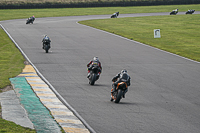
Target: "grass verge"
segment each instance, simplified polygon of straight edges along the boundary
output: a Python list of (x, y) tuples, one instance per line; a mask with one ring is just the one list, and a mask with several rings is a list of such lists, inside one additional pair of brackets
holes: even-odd
[(25, 60), (22, 55), (9, 38), (5, 32), (1, 29), (0, 32), (0, 41), (1, 39), (0, 46), (0, 76), (0, 88), (3, 88), (10, 84), (9, 78), (14, 77), (20, 73), (24, 67), (25, 66), (23, 62), (25, 61)]
[[(192, 59), (198, 61), (200, 61), (200, 43), (199, 32), (200, 24), (199, 26), (200, 15), (198, 14), (194, 14), (192, 15), (181, 15), (173, 16), (175, 15), (163, 16), (154, 16), (142, 17), (120, 18), (114, 19), (92, 20), (88, 20), (80, 22), (79, 23), (94, 27), (100, 29), (113, 33), (117, 34), (124, 37), (156, 47), (163, 50)], [(160, 29), (161, 31), (161, 38), (154, 38), (154, 29)]]
[[(12, 42), (7, 35), (1, 28), (0, 30), (0, 41), (1, 39), (0, 46), (0, 76), (0, 88), (3, 88), (8, 85), (10, 85), (10, 83), (9, 78), (14, 77), (20, 73), (24, 67), (25, 66), (23, 62), (25, 61), (25, 60), (19, 51)], [(0, 117), (0, 132), (13, 133), (32, 133), (36, 131), (28, 128), (21, 127), (21, 126), (16, 124), (13, 122), (7, 121), (3, 119), (1, 119), (1, 114)], [(1, 103), (0, 105), (0, 115), (1, 113)], [(1, 93), (1, 89), (0, 90)]]
[(15, 9), (9, 10), (11, 9), (0, 10), (0, 17), (1, 15), (0, 21), (4, 20), (17, 19), (27, 18), (33, 15), (37, 18), (42, 17), (49, 17), (68, 16), (88, 15), (93, 15), (112, 14), (115, 12), (119, 11), (120, 13), (121, 14), (136, 13), (163, 12), (170, 12), (174, 9), (178, 8), (180, 12), (182, 11), (186, 12), (189, 9), (195, 9), (196, 11), (200, 11), (200, 4), (196, 4), (192, 5), (171, 5), (163, 6), (165, 5), (155, 6), (142, 6), (122, 7), (106, 7), (86, 8), (61, 8), (41, 9)]
[(3, 132), (8, 133), (35, 133), (35, 131), (31, 129), (22, 127), (18, 125), (17, 125), (13, 122), (7, 121), (3, 119), (0, 119), (0, 132), (3, 133)]

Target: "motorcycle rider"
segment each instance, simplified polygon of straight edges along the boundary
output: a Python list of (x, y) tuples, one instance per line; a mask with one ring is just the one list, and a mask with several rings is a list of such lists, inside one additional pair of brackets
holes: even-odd
[(50, 39), (46, 34), (42, 41), (43, 43), (43, 47), (41, 48), (45, 49), (44, 48), (45, 43), (49, 44), (49, 48), (50, 48), (50, 44), (51, 40)]
[(100, 62), (98, 57), (94, 57), (87, 65), (87, 67), (88, 73), (87, 78), (89, 78), (91, 69), (92, 69), (92, 67), (96, 65), (99, 66), (98, 77), (100, 75), (102, 70), (101, 63), (102, 62)]
[(196, 10), (190, 9), (188, 9), (188, 12), (194, 12)]
[[(114, 76), (112, 80), (114, 83), (112, 85), (113, 90), (110, 92), (112, 93), (116, 91), (116, 86), (117, 88), (118, 83), (122, 82), (126, 82), (127, 84), (127, 86), (131, 86), (130, 85), (130, 79), (131, 79), (129, 75), (128, 76), (127, 71), (128, 70), (125, 69), (121, 70), (120, 74), (119, 72), (115, 77)], [(127, 88), (127, 89), (126, 89), (124, 94), (123, 97), (124, 99), (125, 97), (125, 93), (128, 91), (128, 87)]]
[(176, 12), (174, 13), (178, 13), (178, 9), (176, 9), (172, 11)]
[(34, 22), (35, 19), (34, 14), (32, 17), (31, 17)]
[(33, 22), (35, 19), (34, 15), (31, 17), (27, 19), (29, 19)]
[(119, 13), (120, 12), (116, 12), (114, 13), (113, 13), (112, 17), (113, 15), (116, 19), (118, 17)]

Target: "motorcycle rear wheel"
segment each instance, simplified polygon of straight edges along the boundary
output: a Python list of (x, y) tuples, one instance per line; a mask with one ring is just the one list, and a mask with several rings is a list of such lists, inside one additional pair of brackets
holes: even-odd
[(119, 89), (118, 92), (116, 99), (114, 101), (115, 103), (119, 103), (122, 97), (123, 92), (121, 91), (123, 90)]
[(111, 101), (115, 100), (111, 97), (110, 101)]

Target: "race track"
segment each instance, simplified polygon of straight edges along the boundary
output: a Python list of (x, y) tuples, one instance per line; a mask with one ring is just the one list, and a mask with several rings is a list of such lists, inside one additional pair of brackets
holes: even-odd
[[(3, 21), (1, 23), (25, 53), (31, 61), (56, 90), (80, 115), (97, 133), (200, 133), (200, 80), (200, 63), (180, 57), (121, 37), (99, 30), (76, 23), (78, 21), (90, 19), (100, 19), (109, 18), (111, 15), (94, 15), (92, 16), (78, 16), (50, 18), (36, 18), (34, 25), (26, 25), (24, 19)], [(118, 104), (110, 102), (111, 79), (124, 68), (127, 69), (131, 78), (131, 84), (125, 98)], [(93, 87), (88, 84), (86, 65), (94, 56), (98, 56), (102, 64), (103, 70), (100, 78)], [(50, 53), (45, 53), (42, 49), (42, 37), (46, 34), (51, 38), (52, 42)], [(156, 15), (167, 15), (170, 13), (151, 13), (149, 14), (120, 14), (120, 17), (130, 17)]]

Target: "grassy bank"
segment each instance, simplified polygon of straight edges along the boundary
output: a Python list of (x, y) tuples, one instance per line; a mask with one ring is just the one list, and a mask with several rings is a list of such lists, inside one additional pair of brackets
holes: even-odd
[(0, 17), (1, 15), (0, 21), (4, 20), (17, 19), (22, 19), (20, 18), (26, 19), (31, 16), (33, 15), (37, 18), (42, 17), (49, 17), (68, 16), (88, 15), (93, 15), (112, 14), (118, 11), (120, 12), (120, 14), (136, 13), (140, 13), (159, 12), (170, 12), (174, 9), (178, 8), (180, 12), (182, 11), (186, 12), (189, 9), (195, 9), (196, 11), (200, 11), (200, 4), (195, 4), (197, 5), (178, 5), (158, 6), (145, 6), (119, 7), (108, 7), (88, 8), (70, 8), (44, 9), (16, 9), (8, 10), (10, 9), (0, 10)]
[[(130, 18), (107, 19), (101, 20), (90, 20), (79, 22), (82, 24), (88, 25), (96, 28), (120, 35), (130, 39), (138, 41), (166, 51), (192, 59), (198, 61), (200, 61), (200, 43), (199, 32), (200, 24), (199, 26), (200, 15), (198, 14), (194, 14), (192, 15), (162, 16), (158, 16)], [(155, 29), (160, 29), (161, 31), (161, 38), (157, 39), (154, 38), (154, 34), (153, 30)]]
[(3, 133), (35, 133), (35, 131), (28, 128), (25, 128), (15, 124), (14, 122), (7, 121), (3, 119), (0, 119), (0, 132)]
[[(25, 60), (19, 51), (12, 42), (7, 35), (1, 28), (0, 31), (0, 70), (0, 88), (2, 88), (3, 88), (8, 85), (10, 85), (10, 83), (9, 78), (14, 77), (20, 73), (24, 67), (24, 63), (23, 63)], [(36, 131), (28, 128), (25, 128), (15, 124), (14, 122), (7, 121), (3, 119), (2, 120), (0, 115), (0, 132), (11, 133), (32, 133)], [(0, 106), (0, 112), (1, 110), (1, 104)], [(0, 93), (1, 93), (1, 89), (0, 89)]]
[(19, 51), (15, 46), (12, 41), (8, 38), (7, 34), (1, 29), (0, 32), (0, 41), (1, 39), (0, 46), (0, 76), (0, 88), (2, 88), (10, 84), (9, 78), (14, 77), (20, 73), (24, 67), (24, 63), (23, 63), (25, 60)]

